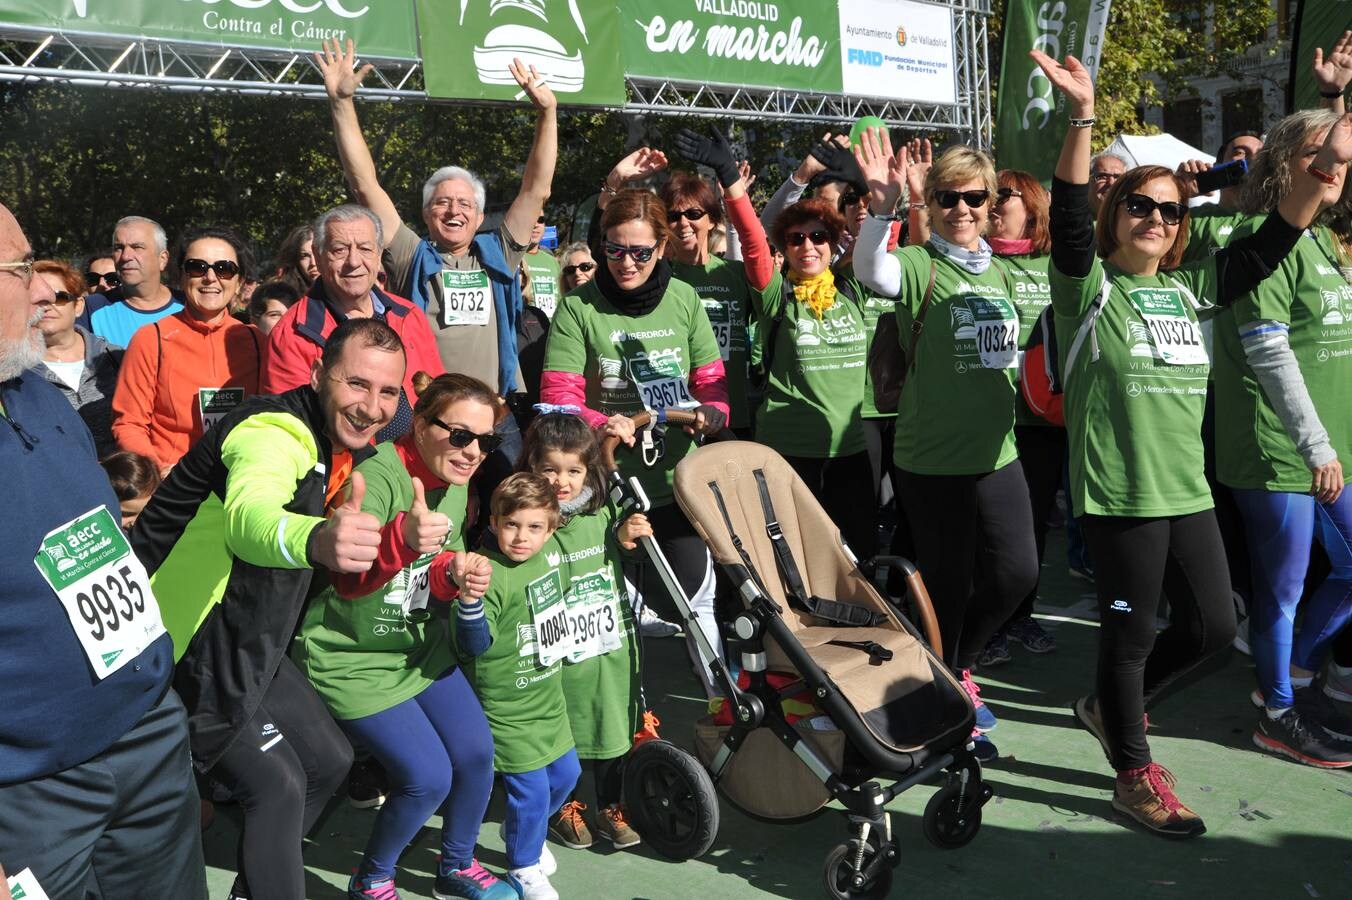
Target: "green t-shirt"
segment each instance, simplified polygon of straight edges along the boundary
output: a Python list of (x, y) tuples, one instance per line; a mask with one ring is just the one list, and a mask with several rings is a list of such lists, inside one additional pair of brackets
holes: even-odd
[(615, 512), (608, 502), (593, 514), (572, 516), (554, 535), (569, 579), (565, 597), (571, 609), (606, 610), (584, 625), (608, 631), (620, 640), (618, 648), (577, 662), (563, 661), (563, 687), (573, 739), (581, 759), (612, 759), (629, 751), (641, 714), (640, 665), (640, 642), (635, 639), (634, 621), (620, 564), (620, 549), (614, 532)]
[(553, 317), (560, 292), (560, 268), (556, 259), (549, 252), (539, 251), (534, 253), (528, 252), (522, 258), (530, 277), (534, 298), (533, 305), (543, 311), (547, 317)]
[[(1216, 382), (1217, 404), (1217, 468), (1220, 481), (1234, 488), (1306, 493), (1311, 487), (1311, 473), (1247, 363), (1240, 337), (1258, 322), (1279, 322), (1289, 326), (1288, 340), (1314, 408), (1340, 460), (1352, 465), (1352, 286), (1342, 277), (1343, 258), (1335, 237), (1324, 227), (1302, 237), (1277, 270), (1217, 320)], [(1244, 233), (1257, 228), (1263, 219), (1255, 219), (1244, 226)]]
[(479, 697), (495, 741), (494, 768), (503, 773), (527, 773), (545, 767), (574, 747), (564, 699), (560, 662), (555, 661), (547, 667), (539, 664), (533, 610), (542, 612), (563, 602), (563, 579), (559, 567), (559, 549), (552, 537), (538, 554), (518, 564), (495, 549), (483, 550), (492, 565), (490, 588), (483, 598), (485, 617), (493, 643), (478, 658), (459, 653), (465, 675)]
[[(834, 304), (818, 318), (808, 306), (789, 295), (787, 304), (784, 276), (777, 271), (767, 286), (753, 296), (754, 312), (764, 328), (764, 340), (775, 343), (765, 351), (770, 363), (765, 398), (757, 417), (756, 438), (784, 455), (811, 458), (833, 458), (866, 451), (866, 442), (861, 415), (865, 385), (867, 348), (864, 318), (860, 306), (846, 292), (862, 293), (857, 284), (839, 280)], [(778, 325), (770, 324), (782, 314)]]
[(719, 257), (711, 257), (704, 266), (697, 266), (671, 261), (674, 277), (685, 282), (694, 288), (712, 325), (726, 372), (730, 412), (729, 427), (743, 428), (750, 424), (747, 397), (749, 342), (747, 328), (750, 290), (740, 263), (732, 264)]
[[(356, 599), (342, 599), (330, 585), (309, 603), (292, 649), (293, 659), (337, 719), (357, 719), (386, 710), (416, 696), (455, 664), (444, 618), (428, 612), (428, 569), (435, 555), (428, 553), (400, 571), (391, 581), (372, 593)], [(412, 481), (393, 444), (385, 443), (355, 469), (365, 478), (366, 491), (361, 508), (387, 523), (413, 504)], [(442, 548), (462, 550), (467, 501), (467, 487), (454, 485), (425, 491), (428, 506), (448, 516), (452, 525)]]
[(917, 346), (914, 366), (903, 386), (899, 402), (893, 461), (903, 470), (923, 474), (977, 474), (995, 471), (1018, 458), (1013, 435), (1019, 329), (1018, 315), (1004, 261), (998, 258), (979, 276), (957, 266), (928, 245), (907, 247), (892, 251), (902, 265), (902, 286), (895, 303), (899, 341), (904, 352), (909, 346), (913, 321), (923, 302), (933, 262), (935, 269), (935, 286)]
[(1202, 262), (1210, 258), (1219, 250), (1226, 246), (1238, 228), (1249, 218), (1246, 214), (1223, 210), (1212, 203), (1190, 210), (1188, 240), (1182, 260), (1183, 264)]
[[(1013, 287), (1013, 295), (1020, 326), (1019, 343), (1021, 359), (1039, 317), (1051, 301), (1047, 270), (1051, 257), (1044, 255), (1003, 256)], [(1015, 423), (1018, 427), (1031, 425), (1054, 427), (1053, 423), (1031, 411), (1021, 393), (1017, 392), (1015, 407)]]
[[(1213, 507), (1212, 498), (1205, 476), (1201, 430), (1210, 365), (1202, 342), (1194, 298), (1203, 308), (1214, 303), (1218, 284), (1213, 260), (1150, 276), (1129, 275), (1096, 258), (1086, 278), (1065, 277), (1052, 265), (1049, 272), (1064, 386), (1071, 486), (1076, 510), (1093, 515), (1147, 517), (1186, 515)], [(1082, 320), (1101, 291), (1106, 271), (1110, 285), (1109, 297), (1090, 338), (1084, 340), (1072, 369), (1065, 362)], [(1167, 363), (1163, 355), (1184, 361)]]
[(865, 349), (865, 387), (860, 416), (865, 419), (893, 418), (897, 414), (879, 412), (876, 407), (871, 376), (867, 364), (867, 356), (873, 344), (879, 319), (894, 312), (895, 300), (878, 295), (858, 281), (854, 274), (852, 264), (846, 263), (838, 266), (836, 276), (849, 282), (859, 298), (859, 304), (863, 318), (866, 342)]
[[(584, 375), (586, 383), (586, 406), (605, 414), (633, 416), (646, 408), (673, 407), (692, 408), (698, 404), (687, 385), (691, 372), (720, 358), (719, 346), (699, 298), (691, 286), (674, 278), (654, 311), (642, 316), (627, 315), (610, 303), (592, 281), (563, 297), (551, 325), (545, 356), (544, 370)], [(668, 505), (672, 497), (673, 469), (695, 447), (692, 440), (680, 427), (666, 429), (664, 457), (652, 468), (644, 466), (638, 442), (632, 452), (619, 452), (616, 457), (622, 474), (637, 477), (654, 506)]]

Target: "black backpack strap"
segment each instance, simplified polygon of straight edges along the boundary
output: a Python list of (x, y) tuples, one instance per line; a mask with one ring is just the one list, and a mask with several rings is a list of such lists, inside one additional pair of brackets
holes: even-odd
[(812, 596), (807, 593), (799, 571), (776, 517), (763, 470), (757, 469), (752, 472), (756, 480), (761, 504), (766, 523), (766, 532), (771, 541), (788, 601), (791, 607), (837, 625), (849, 627), (875, 626), (886, 618), (863, 607)]

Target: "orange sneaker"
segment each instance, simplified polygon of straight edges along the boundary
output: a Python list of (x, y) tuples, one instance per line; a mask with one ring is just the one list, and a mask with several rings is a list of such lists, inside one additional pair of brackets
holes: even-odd
[(636, 747), (648, 741), (661, 739), (657, 729), (660, 724), (660, 719), (650, 710), (644, 710), (641, 728), (634, 734), (634, 746)]

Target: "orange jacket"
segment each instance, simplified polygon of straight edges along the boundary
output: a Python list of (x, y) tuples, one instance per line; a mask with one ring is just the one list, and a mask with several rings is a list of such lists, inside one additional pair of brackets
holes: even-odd
[[(133, 336), (126, 351), (113, 400), (113, 435), (120, 448), (147, 456), (163, 467), (175, 464), (204, 432), (204, 402), (199, 389), (242, 388), (244, 397), (260, 393), (260, 381), (267, 357), (267, 340), (251, 325), (245, 325), (228, 315), (210, 325), (196, 320), (187, 309), (138, 330)], [(220, 397), (227, 402), (205, 411), (206, 416), (214, 421), (232, 398), (228, 394)]]

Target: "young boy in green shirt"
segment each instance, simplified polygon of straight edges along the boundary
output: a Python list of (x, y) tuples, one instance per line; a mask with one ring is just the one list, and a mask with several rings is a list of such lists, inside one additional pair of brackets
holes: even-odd
[(497, 546), (489, 537), (484, 553), (492, 565), (491, 585), (482, 599), (484, 627), (468, 628), (457, 616), (456, 643), (466, 676), (480, 699), (496, 744), (494, 764), (507, 790), (505, 833), (509, 881), (526, 900), (558, 900), (541, 863), (550, 814), (568, 799), (580, 774), (564, 697), (560, 662), (569, 652), (566, 605), (553, 537), (561, 516), (554, 489), (543, 476), (519, 472), (502, 481), (490, 498), (491, 525)]

